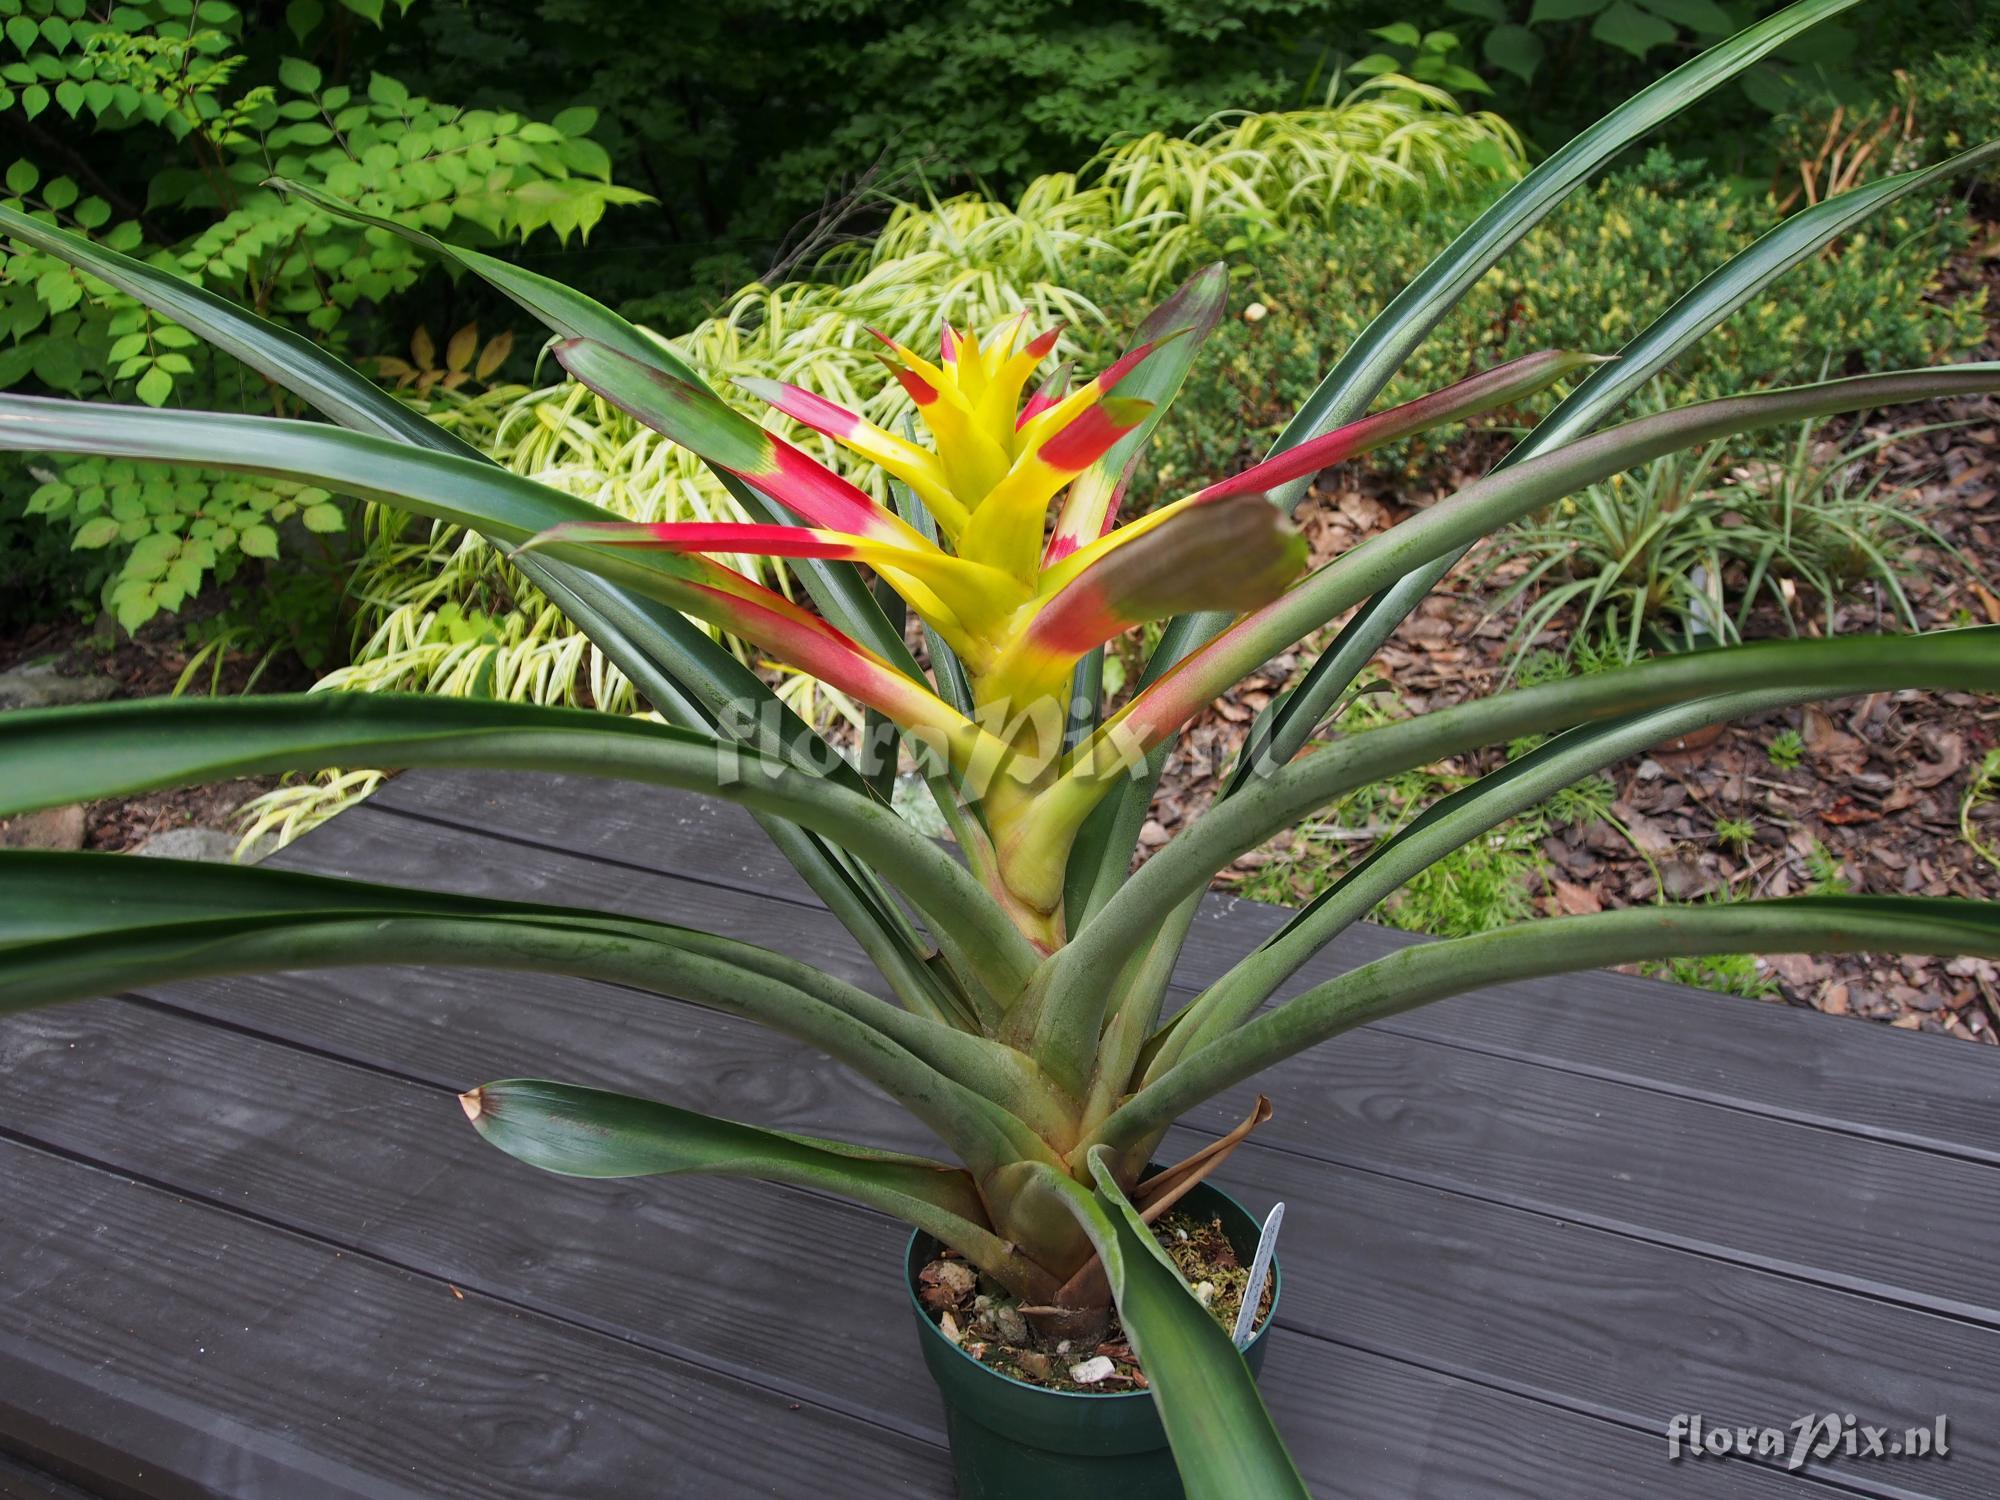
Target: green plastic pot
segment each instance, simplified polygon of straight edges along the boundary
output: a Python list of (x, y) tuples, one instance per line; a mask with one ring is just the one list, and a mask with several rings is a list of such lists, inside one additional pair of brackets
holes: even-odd
[[(924, 1360), (943, 1397), (960, 1497), (970, 1500), (1185, 1500), (1182, 1488), (1152, 1396), (1145, 1390), (1108, 1394), (1052, 1391), (1024, 1383), (986, 1366), (945, 1337), (917, 1298), (917, 1276), (941, 1248), (933, 1237), (917, 1231), (908, 1243), (904, 1278), (909, 1305), (916, 1322)], [(1178, 1207), (1219, 1218), (1237, 1254), (1247, 1264), (1256, 1249), (1260, 1223), (1232, 1197), (1204, 1183), (1189, 1192)], [(1265, 1338), (1275, 1320), (1282, 1280), (1275, 1258), (1271, 1268), (1272, 1307), (1243, 1352), (1253, 1374), (1261, 1369)]]

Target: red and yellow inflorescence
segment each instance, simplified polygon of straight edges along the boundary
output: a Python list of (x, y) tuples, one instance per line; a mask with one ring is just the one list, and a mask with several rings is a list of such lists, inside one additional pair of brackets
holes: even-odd
[[(533, 545), (673, 553), (681, 580), (672, 601), (865, 703), (942, 753), (980, 813), (1003, 870), (1038, 790), (1061, 772), (1069, 687), (1078, 660), (1126, 630), (1185, 611), (1250, 612), (1280, 596), (1306, 565), (1307, 547), (1270, 490), (1401, 435), (1515, 399), (1580, 366), (1576, 355), (1535, 355), (1345, 427), (1120, 525), (1117, 515), (1134, 444), (1118, 445), (1153, 413), (1154, 403), (1127, 393), (1132, 377), (1178, 338), (1212, 324), (1224, 282), (1218, 269), (1193, 279), (1147, 326), (1164, 326), (1093, 378), (1070, 387), (1065, 366), (1035, 384), (1059, 337), (1055, 328), (1028, 338), (1025, 313), (986, 335), (945, 325), (936, 361), (885, 337), (883, 359), (909, 398), (930, 444), (897, 435), (814, 393), (780, 381), (742, 380), (741, 388), (882, 470), (915, 498), (903, 516), (708, 391), (587, 339), (558, 343), (556, 358), (586, 385), (769, 498), (797, 523), (573, 523), (542, 534)], [(970, 714), (808, 610), (713, 560), (718, 554), (826, 559), (865, 564), (890, 586), (963, 664), (972, 699)], [(1047, 915), (1058, 874), (1044, 869), (1025, 881), (1033, 908)]]

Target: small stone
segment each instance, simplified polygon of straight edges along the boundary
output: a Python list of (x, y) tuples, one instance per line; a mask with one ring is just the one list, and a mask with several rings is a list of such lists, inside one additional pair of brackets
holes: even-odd
[(1212, 1282), (1202, 1281), (1193, 1288), (1193, 1293), (1197, 1301), (1204, 1307), (1211, 1307), (1217, 1293), (1217, 1288)]
[(1261, 302), (1253, 301), (1244, 308), (1241, 316), (1245, 322), (1254, 324), (1263, 320), (1269, 314), (1269, 309)]
[(962, 1333), (955, 1320), (949, 1312), (941, 1314), (939, 1324), (940, 1330), (953, 1344), (959, 1344), (962, 1340)]
[(52, 663), (43, 662), (0, 673), (0, 710), (37, 708), (103, 701), (112, 696), (118, 685), (110, 678), (91, 676), (67, 677), (57, 672)]
[(238, 842), (237, 838), (222, 830), (204, 827), (185, 827), (165, 830), (148, 837), (129, 852), (135, 856), (145, 858), (162, 858), (224, 863), (231, 862)]
[(82, 848), (85, 831), (84, 813), (81, 805), (74, 804), (22, 814), (0, 823), (0, 848), (52, 850), (75, 850)]
[(1101, 1382), (1115, 1374), (1116, 1368), (1113, 1360), (1104, 1356), (1096, 1356), (1071, 1367), (1069, 1374), (1075, 1383), (1085, 1385)]

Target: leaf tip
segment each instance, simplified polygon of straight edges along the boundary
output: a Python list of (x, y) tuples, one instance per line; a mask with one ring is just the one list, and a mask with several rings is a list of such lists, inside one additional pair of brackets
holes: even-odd
[(481, 1118), (484, 1108), (483, 1088), (476, 1087), (471, 1090), (458, 1095), (458, 1100), (468, 1120), (476, 1124)]

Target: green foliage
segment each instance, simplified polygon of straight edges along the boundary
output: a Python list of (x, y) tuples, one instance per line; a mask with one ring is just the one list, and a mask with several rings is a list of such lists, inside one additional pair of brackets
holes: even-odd
[(1755, 841), (1757, 831), (1754, 823), (1746, 819), (1718, 818), (1714, 828), (1715, 836), (1719, 843), (1740, 853)]
[[(87, 607), (101, 584), (104, 565), (97, 556), (72, 550), (66, 536), (27, 512), (27, 498), (38, 482), (29, 466), (16, 460), (0, 465), (0, 556), (5, 558), (5, 587), (0, 589), (0, 632), (9, 632), (40, 621), (58, 619)], [(48, 466), (36, 464), (45, 473), (54, 471)]]
[(1851, 882), (1839, 857), (1816, 837), (1806, 853), (1809, 895), (1836, 896), (1850, 894)]
[[(919, 6), (904, 0), (726, 0), (678, 8), (671, 26), (634, 26), (621, 0), (487, 0), (419, 7), (385, 39), (377, 64), (421, 89), (452, 97), (466, 72), (495, 82), (497, 102), (546, 119), (581, 97), (600, 109), (617, 180), (647, 185), (659, 202), (610, 223), (591, 257), (592, 286), (630, 315), (673, 329), (694, 322), (743, 284), (810, 259), (814, 249), (874, 227), (889, 199), (917, 196), (919, 183), (943, 196), (977, 182), (994, 197), (1010, 198), (1039, 174), (1069, 168), (1109, 139), (1142, 132), (1184, 133), (1219, 110), (1287, 110), (1320, 97), (1343, 61), (1393, 59), (1399, 70), (1470, 96), (1498, 84), (1497, 108), (1546, 150), (1714, 34), (1724, 7), (1697, 0), (1452, 0), (1442, 9), (1393, 0), (1026, 0), (1002, 7), (962, 0)], [(1749, 71), (1755, 103), (1735, 87), (1670, 127), (1681, 147), (1762, 174), (1761, 131), (1772, 109), (1805, 93), (1858, 97), (1886, 77), (1891, 59), (1964, 42), (1974, 0), (1899, 0), (1838, 16)]]
[[(941, 320), (985, 328), (1026, 307), (1038, 322), (1069, 324), (1062, 352), (1092, 366), (1113, 357), (1118, 327), (1076, 285), (1113, 288), (1121, 295), (1186, 274), (1215, 240), (1334, 224), (1354, 198), (1407, 212), (1457, 179), (1500, 180), (1520, 170), (1520, 146), (1502, 120), (1461, 112), (1447, 94), (1384, 75), (1317, 109), (1216, 118), (1185, 138), (1151, 134), (1107, 147), (1079, 171), (1036, 179), (1010, 204), (978, 194), (898, 205), (879, 234), (820, 262), (821, 279), (749, 288), (675, 342), (690, 360), (722, 377), (760, 376), (798, 382), (882, 423), (899, 422), (901, 392), (877, 361), (871, 327), (909, 343), (929, 345)], [(624, 676), (498, 554), (452, 530), (407, 528), (393, 513), (369, 508), (351, 590), (359, 609), (353, 662), (328, 676), (327, 687), (489, 694), (532, 702), (632, 709), (637, 700)], [(438, 381), (428, 408), (433, 418), (510, 467), (636, 520), (737, 520), (741, 513), (700, 460), (575, 385), (534, 393), (517, 386), (463, 396)], [(291, 830), (310, 826), (373, 783), (335, 776), (316, 786), (282, 789), (259, 805)], [(859, 708), (808, 677), (788, 675), (779, 693), (807, 718), (860, 722)], [(751, 408), (859, 484), (883, 496), (881, 474), (819, 436)], [(777, 588), (790, 586), (784, 569), (746, 558), (743, 565)], [(377, 369), (399, 380), (436, 354)]]
[[(1910, 69), (1907, 78), (1908, 95), (1920, 133), (1932, 143), (1934, 154), (1960, 150), (1992, 137), (2000, 125), (2000, 42), (1989, 37), (1983, 44), (1951, 48)], [(2000, 167), (1988, 165), (1981, 177), (1988, 185), (2000, 179)]]
[[(1221, 110), (1283, 111), (1320, 97), (1340, 59), (1373, 50), (1366, 28), (1401, 19), (1407, 7), (1389, 0), (1027, 0), (1001, 7), (960, 0), (918, 6), (907, 0), (728, 0), (676, 9), (672, 25), (636, 25), (620, 0), (484, 0), (477, 6), (427, 5), (396, 33), (386, 66), (440, 93), (469, 66), (504, 85), (513, 106), (544, 116), (580, 97), (601, 108), (618, 180), (651, 185), (659, 205), (613, 226), (592, 261), (593, 283), (603, 297), (653, 321), (705, 299), (704, 311), (770, 266), (879, 222), (882, 198), (921, 197), (920, 183), (945, 195), (977, 182), (996, 198), (1013, 197), (1039, 174), (1071, 168), (1113, 137), (1155, 131), (1178, 136)], [(659, 295), (694, 282), (697, 295)]]
[(117, 562), (104, 589), (104, 602), (127, 630), (134, 630), (159, 611), (176, 611), (199, 590), (210, 572), (226, 581), (243, 559), (275, 559), (279, 553), (279, 526), (295, 517), (308, 533), (340, 531), (346, 524), (341, 510), (326, 490), (274, 481), (222, 477), (163, 464), (92, 458), (73, 461), (28, 496), (26, 513), (57, 518), (72, 527), (72, 547), (85, 552), (116, 548)]
[(1492, 90), (1476, 72), (1459, 60), (1460, 41), (1455, 32), (1440, 30), (1423, 32), (1406, 20), (1372, 29), (1369, 34), (1381, 40), (1387, 50), (1370, 54), (1350, 65), (1347, 71), (1364, 77), (1393, 72), (1458, 93), (1490, 94)]
[(1713, 644), (1741, 641), (1758, 606), (1767, 605), (1789, 633), (1817, 606), (1828, 635), (1839, 629), (1840, 609), (1859, 584), (1874, 583), (1890, 614), (1918, 628), (1903, 585), (1920, 571), (1910, 544), (1928, 542), (1971, 571), (1972, 561), (1927, 523), (1904, 492), (1883, 493), (1883, 471), (1862, 477), (1861, 465), (1880, 449), (1911, 434), (1897, 433), (1846, 450), (1817, 438), (1814, 424), (1804, 424), (1780, 458), (1731, 464), (1725, 444), (1663, 458), (1566, 499), (1545, 513), (1499, 534), (1482, 556), (1481, 576), (1516, 572), (1493, 606), (1496, 614), (1522, 598), (1529, 602), (1514, 633), (1519, 653), (1567, 613), (1570, 633), (1588, 640), (1603, 635), (1617, 654), (1632, 660), (1647, 643)]
[(1773, 766), (1782, 770), (1794, 769), (1802, 763), (1804, 755), (1804, 742), (1799, 730), (1788, 728), (1777, 732), (1766, 747), (1767, 757)]
[(1783, 996), (1776, 979), (1754, 955), (1735, 954), (1692, 958), (1679, 958), (1639, 965), (1640, 972), (1675, 983), (1753, 999), (1774, 999)]
[(1967, 844), (1988, 862), (2000, 869), (2000, 837), (1990, 832), (1982, 835), (1979, 826), (1980, 814), (2000, 808), (2000, 748), (1988, 752), (1966, 789), (1960, 808), (1960, 830)]
[[(1445, 0), (1467, 51), (1497, 86), (1497, 104), (1536, 141), (1551, 145), (1601, 113), (1604, 107), (1675, 59), (1738, 28), (1747, 12), (1768, 12), (1770, 5), (1719, 4), (1714, 0)], [(1680, 149), (1718, 158), (1732, 170), (1761, 175), (1760, 146), (1773, 121), (1798, 111), (1857, 104), (1890, 85), (1892, 62), (1932, 48), (1956, 50), (1981, 26), (1979, 7), (1965, 0), (1901, 0), (1895, 5), (1861, 6), (1814, 28), (1746, 71), (1727, 95), (1710, 101), (1710, 107), (1669, 127), (1669, 141)]]
[[(29, 153), (5, 168), (3, 203), (168, 268), (341, 349), (368, 333), (376, 308), (411, 289), (427, 268), (413, 246), (332, 218), (262, 184), (277, 173), (461, 240), (492, 244), (551, 229), (560, 240), (587, 233), (610, 206), (643, 196), (610, 183), (607, 153), (588, 137), (593, 112), (570, 109), (552, 123), (437, 103), (379, 72), (350, 87), (298, 56), (253, 68), (243, 12), (222, 0), (146, 0), (99, 17), (77, 0), (0, 0), (13, 59), (0, 65), (0, 118)], [(0, 250), (0, 385), (128, 401), (287, 410), (285, 397), (181, 328), (57, 258), (16, 245)], [(345, 512), (325, 494), (301, 501), (283, 487), (249, 479), (220, 485), (182, 474), (155, 486), (72, 463), (30, 497), (25, 509), (71, 527), (74, 546), (113, 558), (102, 600), (129, 630), (182, 603), (245, 560), (279, 556), (278, 523), (297, 511), (307, 532), (341, 531)], [(349, 7), (373, 20), (380, 4)]]
[[(1401, 401), (1495, 363), (1546, 347), (1615, 350), (1692, 283), (1767, 228), (1770, 210), (1701, 174), (1700, 166), (1656, 153), (1580, 194), (1523, 239), (1504, 262), (1480, 281), (1384, 393), (1383, 402)], [(1158, 494), (1224, 472), (1263, 452), (1320, 376), (1325, 350), (1349, 343), (1383, 302), (1478, 212), (1490, 189), (1431, 199), (1390, 215), (1355, 206), (1323, 230), (1299, 230), (1264, 258), (1244, 258), (1247, 289), (1269, 313), (1255, 322), (1236, 320), (1217, 332), (1218, 355), (1198, 366), (1154, 455)], [(1872, 370), (1952, 356), (1978, 346), (1984, 293), (1944, 304), (1928, 299), (1952, 251), (1968, 237), (1962, 214), (1913, 200), (1890, 209), (1832, 256), (1801, 266), (1732, 317), (1672, 368), (1675, 400), (1809, 381), (1827, 370)], [(1087, 280), (1083, 290), (1112, 309), (1131, 299), (1114, 285)], [(1434, 448), (1436, 439), (1401, 449), (1413, 461)]]

